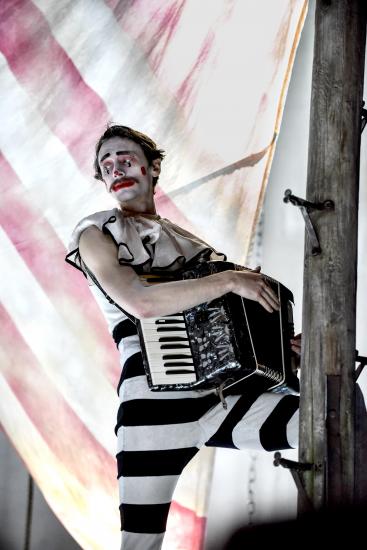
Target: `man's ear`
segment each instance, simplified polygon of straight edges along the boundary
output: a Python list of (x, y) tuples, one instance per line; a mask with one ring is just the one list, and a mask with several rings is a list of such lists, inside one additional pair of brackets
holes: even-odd
[(152, 163), (150, 167), (151, 174), (153, 177), (157, 177), (160, 175), (161, 169), (161, 159), (159, 158), (152, 160)]

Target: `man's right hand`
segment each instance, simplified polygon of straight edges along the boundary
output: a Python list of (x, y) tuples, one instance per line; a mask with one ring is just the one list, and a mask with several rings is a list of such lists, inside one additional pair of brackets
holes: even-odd
[(278, 311), (280, 308), (280, 304), (277, 296), (265, 279), (263, 275), (257, 271), (261, 269), (256, 267), (256, 270), (251, 271), (231, 271), (233, 284), (234, 285), (233, 292), (245, 298), (256, 301), (262, 305), (268, 312)]

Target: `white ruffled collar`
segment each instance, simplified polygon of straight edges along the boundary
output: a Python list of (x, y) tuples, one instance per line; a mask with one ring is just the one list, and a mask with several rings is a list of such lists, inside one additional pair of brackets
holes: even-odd
[(79, 250), (79, 240), (82, 232), (90, 226), (95, 225), (103, 232), (110, 235), (117, 247), (118, 260), (121, 265), (130, 265), (138, 271), (147, 272), (165, 270), (173, 271), (200, 257), (223, 260), (225, 256), (216, 252), (212, 247), (197, 237), (166, 219), (154, 214), (139, 214), (123, 212), (118, 208), (95, 213), (81, 220), (73, 231), (69, 247), (70, 251), (66, 257), (67, 262), (83, 271)]

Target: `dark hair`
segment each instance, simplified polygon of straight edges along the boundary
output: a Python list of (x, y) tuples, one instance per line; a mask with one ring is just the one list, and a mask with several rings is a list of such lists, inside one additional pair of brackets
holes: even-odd
[[(102, 173), (98, 161), (98, 154), (103, 143), (107, 140), (113, 137), (118, 137), (130, 139), (142, 147), (144, 153), (149, 165), (152, 165), (152, 161), (159, 158), (162, 161), (165, 155), (165, 151), (161, 149), (158, 149), (156, 143), (146, 135), (138, 131), (122, 125), (112, 125), (107, 127), (106, 131), (101, 136), (96, 144), (95, 151), (94, 167), (95, 173), (94, 175), (95, 179), (103, 181)], [(158, 183), (158, 176), (153, 179), (153, 187)]]

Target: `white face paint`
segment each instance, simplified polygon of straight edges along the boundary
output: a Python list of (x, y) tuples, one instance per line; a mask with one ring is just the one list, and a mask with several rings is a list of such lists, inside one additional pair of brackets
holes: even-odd
[(98, 154), (98, 161), (107, 190), (118, 202), (121, 208), (127, 211), (156, 214), (154, 201), (153, 178), (158, 177), (160, 172), (161, 159), (152, 160), (152, 165), (149, 165), (141, 146), (129, 138), (114, 137), (105, 141), (102, 145)]
[(153, 195), (153, 188), (152, 181), (155, 169), (149, 165), (141, 146), (128, 138), (112, 137), (103, 143), (98, 154), (98, 160), (104, 182), (108, 191), (121, 203), (126, 203), (132, 201), (149, 202)]

